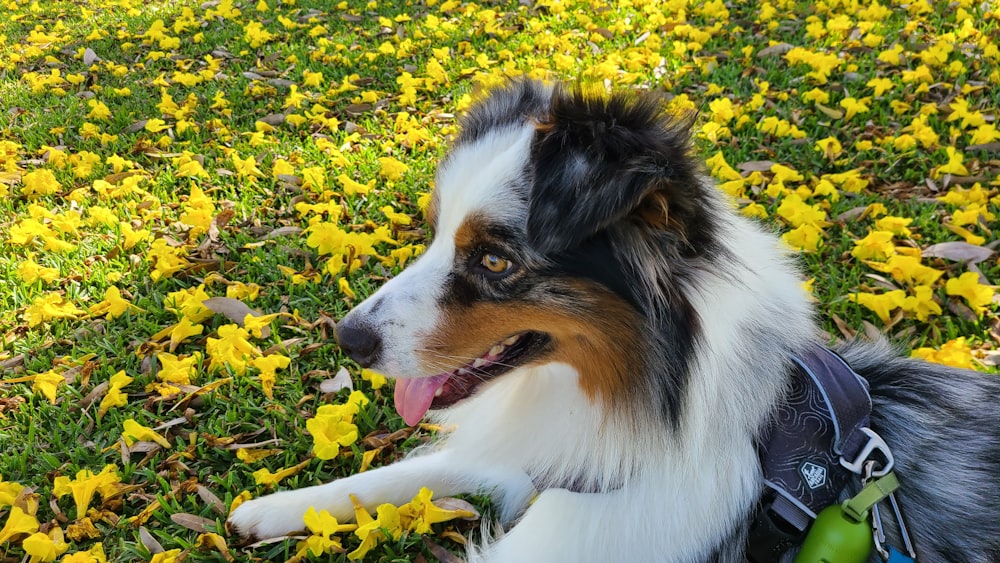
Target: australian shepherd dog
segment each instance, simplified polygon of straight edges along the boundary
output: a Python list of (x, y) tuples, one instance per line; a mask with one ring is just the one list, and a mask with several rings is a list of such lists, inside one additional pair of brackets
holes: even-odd
[[(690, 121), (670, 117), (656, 95), (628, 93), (604, 95), (522, 79), (495, 90), (468, 110), (447, 156), (440, 163), (428, 215), (435, 237), (423, 255), (342, 319), (336, 330), (341, 349), (359, 364), (396, 378), (395, 407), (408, 425), (426, 418), (450, 430), (401, 461), (323, 485), (277, 493), (244, 503), (229, 520), (243, 536), (272, 537), (301, 529), (307, 508), (326, 509), (340, 521), (352, 520), (352, 493), (371, 510), (381, 503), (405, 504), (425, 485), (441, 496), (481, 492), (492, 496), (501, 526), (468, 552), (472, 562), (744, 562), (751, 525), (766, 493), (759, 443), (788, 394), (794, 356), (829, 339), (820, 330), (796, 265), (775, 235), (738, 214), (689, 151)], [(886, 343), (855, 342), (832, 347), (869, 386), (872, 408), (870, 427), (891, 446), (901, 487), (897, 495), (920, 561), (1000, 561), (1000, 378), (902, 358)], [(885, 517), (890, 542), (901, 545), (893, 519)]]

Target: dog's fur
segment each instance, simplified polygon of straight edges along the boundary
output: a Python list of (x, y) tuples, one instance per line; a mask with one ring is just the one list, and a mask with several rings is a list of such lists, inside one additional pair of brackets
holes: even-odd
[[(507, 532), (469, 552), (473, 561), (514, 561), (743, 562), (748, 528), (764, 489), (756, 444), (789, 386), (791, 356), (827, 337), (819, 333), (795, 267), (775, 237), (737, 214), (688, 153), (688, 123), (665, 116), (657, 97), (628, 94), (594, 95), (518, 80), (470, 108), (448, 157), (440, 164), (430, 215), (436, 236), (425, 255), (344, 318), (337, 330), (342, 346), (359, 362), (396, 378), (426, 378), (453, 371), (428, 418), (454, 430), (423, 451), (397, 463), (323, 485), (248, 501), (229, 520), (242, 534), (268, 538), (302, 528), (302, 514), (311, 506), (328, 510), (341, 521), (352, 518), (351, 493), (371, 509), (382, 502), (405, 503), (424, 485), (440, 496), (486, 490), (497, 500)], [(901, 487), (898, 495), (921, 561), (1000, 561), (1000, 381), (997, 377), (901, 358), (885, 344), (856, 342), (836, 349), (869, 382), (874, 406), (872, 426), (894, 450)], [(406, 380), (397, 389), (397, 404), (412, 420), (424, 411), (406, 396)], [(485, 352), (513, 335), (523, 335), (515, 351)], [(476, 370), (469, 361), (486, 355), (486, 365)], [(498, 274), (486, 266), (509, 266)]]

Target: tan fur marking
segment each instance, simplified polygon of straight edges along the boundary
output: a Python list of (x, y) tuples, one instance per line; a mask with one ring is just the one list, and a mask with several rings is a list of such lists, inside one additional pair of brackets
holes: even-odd
[(463, 222), (459, 226), (454, 236), (454, 244), (456, 249), (456, 253), (470, 252), (478, 248), (492, 244), (498, 244), (498, 241), (493, 237), (483, 228), (486, 220), (484, 216), (478, 213), (472, 213), (464, 218)]
[(640, 320), (626, 303), (609, 291), (593, 283), (577, 281), (572, 284), (580, 296), (571, 310), (540, 303), (507, 302), (503, 303), (485, 302), (443, 313), (442, 320), (421, 355), (429, 370), (438, 373), (456, 369), (487, 352), (489, 348), (510, 336), (530, 330), (547, 333), (552, 339), (552, 350), (533, 362), (559, 361), (571, 365), (579, 372), (581, 388), (590, 399), (613, 403), (626, 398), (639, 387), (629, 382), (641, 367), (641, 359), (636, 351), (636, 343), (640, 341), (638, 331)]

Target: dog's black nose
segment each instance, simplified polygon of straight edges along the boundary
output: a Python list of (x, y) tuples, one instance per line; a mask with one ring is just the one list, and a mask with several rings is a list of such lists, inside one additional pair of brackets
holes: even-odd
[(369, 367), (375, 362), (382, 347), (381, 336), (367, 324), (355, 321), (350, 314), (336, 325), (336, 338), (341, 349), (353, 360), (363, 367)]

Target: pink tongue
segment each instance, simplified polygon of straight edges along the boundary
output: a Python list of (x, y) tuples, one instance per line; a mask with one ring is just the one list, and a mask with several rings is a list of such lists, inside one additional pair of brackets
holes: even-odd
[(435, 397), (437, 391), (450, 376), (450, 372), (430, 377), (410, 379), (401, 378), (396, 380), (394, 399), (396, 410), (408, 425), (413, 426), (419, 422), (429, 408)]

